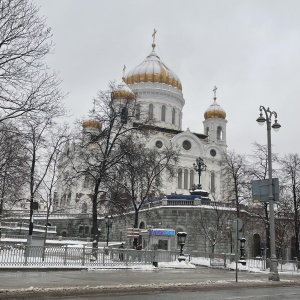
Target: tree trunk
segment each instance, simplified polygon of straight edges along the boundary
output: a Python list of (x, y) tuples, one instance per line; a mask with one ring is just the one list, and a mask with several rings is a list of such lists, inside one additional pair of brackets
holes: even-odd
[[(93, 237), (93, 243), (92, 241), (93, 249), (93, 254), (96, 259), (97, 259), (98, 255), (98, 246), (99, 238), (98, 219), (98, 209), (97, 211), (98, 192), (100, 184), (100, 182), (98, 179), (95, 185), (94, 192), (92, 200), (92, 218), (93, 234), (92, 239)], [(82, 229), (85, 230), (85, 229), (86, 228)]]
[[(139, 211), (136, 207), (135, 209), (134, 222), (134, 228), (139, 228), (138, 224), (139, 222)], [(138, 238), (134, 238), (133, 245), (133, 246), (135, 249), (138, 245)]]

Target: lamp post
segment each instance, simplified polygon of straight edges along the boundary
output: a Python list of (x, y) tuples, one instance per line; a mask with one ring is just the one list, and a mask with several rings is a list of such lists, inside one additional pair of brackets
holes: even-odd
[(243, 264), (241, 265), (246, 265), (245, 254), (245, 245), (246, 239), (244, 238), (240, 238), (240, 258), (239, 263)]
[(194, 170), (197, 172), (198, 172), (198, 188), (201, 189), (201, 187), (200, 180), (202, 171), (206, 171), (206, 167), (207, 167), (204, 162), (202, 158), (200, 157), (199, 156), (196, 160), (196, 163), (193, 163)]
[(112, 216), (108, 217), (110, 216), (106, 216), (105, 219), (105, 225), (107, 230), (107, 234), (106, 245), (108, 248), (109, 237), (110, 229), (112, 228), (113, 218)]
[(185, 244), (187, 233), (185, 232), (178, 232), (177, 235), (178, 243), (180, 246), (180, 254), (178, 258), (179, 263), (180, 262), (185, 260), (185, 258), (183, 254), (183, 247)]
[[(269, 226), (270, 234), (270, 267), (269, 280), (276, 281), (280, 281), (279, 277), (277, 263), (275, 241), (275, 232), (274, 209), (274, 201), (272, 179), (272, 164), (271, 141), (271, 127), (272, 127), (276, 131), (280, 130), (281, 125), (277, 121), (277, 114), (275, 111), (271, 111), (268, 107), (267, 110), (264, 106), (260, 106), (260, 115), (256, 121), (262, 126), (266, 121), (267, 125), (267, 136), (268, 158), (268, 166), (269, 188), (269, 222), (270, 228)], [(271, 126), (272, 116), (276, 117), (275, 118), (274, 124)]]

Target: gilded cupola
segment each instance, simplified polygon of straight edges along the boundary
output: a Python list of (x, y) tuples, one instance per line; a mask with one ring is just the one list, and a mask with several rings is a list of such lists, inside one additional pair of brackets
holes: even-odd
[[(118, 85), (116, 89), (111, 93), (111, 99), (114, 100), (134, 100), (135, 98), (135, 96), (131, 89), (128, 87), (124, 80), (125, 78), (123, 75), (122, 82), (122, 83)], [(125, 65), (123, 70), (124, 72), (125, 70)]]
[(156, 30), (154, 30), (152, 47), (152, 52), (147, 56), (145, 60), (132, 70), (125, 75), (124, 79), (125, 83), (130, 84), (145, 82), (151, 82), (167, 84), (173, 86), (181, 91), (182, 87), (181, 82), (179, 78), (170, 68), (165, 65), (155, 51), (156, 44), (155, 43), (155, 38)]
[(214, 101), (206, 111), (205, 110), (204, 117), (206, 119), (217, 118), (221, 119), (225, 119), (226, 117), (226, 113), (224, 109), (218, 104), (216, 100), (217, 100), (216, 93), (217, 87), (214, 87)]
[(85, 119), (82, 123), (82, 127), (85, 129), (96, 129), (100, 131), (102, 128), (102, 124), (101, 122), (96, 120), (95, 111), (95, 99), (94, 101), (94, 106), (92, 112), (90, 116), (90, 119), (86, 120)]

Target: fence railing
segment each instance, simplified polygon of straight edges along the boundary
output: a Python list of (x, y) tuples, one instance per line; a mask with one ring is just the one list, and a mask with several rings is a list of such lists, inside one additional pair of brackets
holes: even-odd
[(43, 247), (37, 246), (26, 246), (22, 244), (18, 244), (13, 246), (0, 246), (0, 266), (71, 266), (75, 267), (84, 266), (88, 267), (107, 266), (114, 267), (118, 266), (141, 265), (148, 265), (160, 262), (168, 262), (175, 261), (179, 255), (179, 251), (149, 250), (119, 249), (120, 248), (104, 248), (94, 249), (84, 246), (80, 247), (68, 246), (47, 246)]
[[(209, 266), (212, 267), (231, 268), (235, 268), (235, 253), (220, 253), (222, 254), (214, 253), (215, 254), (209, 253), (205, 253), (201, 252), (193, 251), (190, 256), (191, 256), (191, 262), (196, 264)], [(258, 257), (252, 258), (250, 257), (245, 259), (246, 265), (243, 266), (243, 268), (255, 270), (256, 269), (262, 271), (267, 270), (270, 264), (269, 259), (264, 257)], [(283, 272), (299, 272), (300, 263), (297, 259), (291, 260), (284, 260), (280, 258), (277, 261), (278, 267), (278, 271)], [(237, 259), (239, 263), (239, 254)]]
[[(0, 267), (36, 266), (37, 267), (69, 267), (119, 267), (139, 265), (156, 265), (160, 262), (172, 262), (176, 261), (180, 253), (179, 251), (151, 250), (142, 250), (111, 248), (103, 248), (93, 249), (84, 245), (80, 247), (71, 245), (59, 246), (28, 246), (21, 244), (12, 245), (0, 245)], [(235, 254), (210, 254), (198, 252), (193, 252), (186, 256), (187, 260), (200, 265), (206, 265), (211, 267), (228, 268), (235, 268)], [(267, 270), (269, 263), (269, 259), (261, 258), (246, 258), (246, 268), (250, 269)], [(299, 272), (299, 260), (286, 260), (278, 259), (278, 270), (282, 272), (294, 271)]]

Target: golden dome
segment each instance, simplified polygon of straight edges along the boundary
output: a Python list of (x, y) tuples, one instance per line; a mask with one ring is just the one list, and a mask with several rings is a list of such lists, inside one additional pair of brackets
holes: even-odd
[(102, 126), (101, 122), (93, 120), (85, 120), (87, 121), (83, 121), (82, 126), (85, 128), (92, 128), (96, 129), (101, 130)]
[[(224, 110), (223, 111), (221, 107), (221, 110), (219, 109), (214, 109), (208, 110), (204, 113), (204, 117), (205, 119), (216, 118), (224, 119), (226, 118), (226, 114)], [(220, 107), (218, 104), (219, 108), (220, 108)]]
[(216, 102), (216, 93), (217, 87), (214, 87), (213, 92), (214, 90), (214, 101), (210, 107), (205, 111), (204, 116), (205, 119), (216, 118), (225, 119), (226, 117), (226, 113), (224, 109)]
[(156, 44), (152, 44), (153, 51), (148, 55), (144, 61), (126, 75), (124, 79), (125, 83), (130, 84), (138, 83), (143, 82), (154, 82), (167, 84), (172, 86), (180, 90), (182, 90), (181, 82), (177, 75), (164, 64), (156, 53), (154, 49)]
[(115, 99), (121, 100), (119, 99), (129, 100), (133, 100), (135, 99), (135, 95), (134, 94), (128, 86), (124, 83), (123, 83), (119, 85), (118, 85), (117, 89), (111, 93), (111, 96), (112, 100), (117, 100)]

